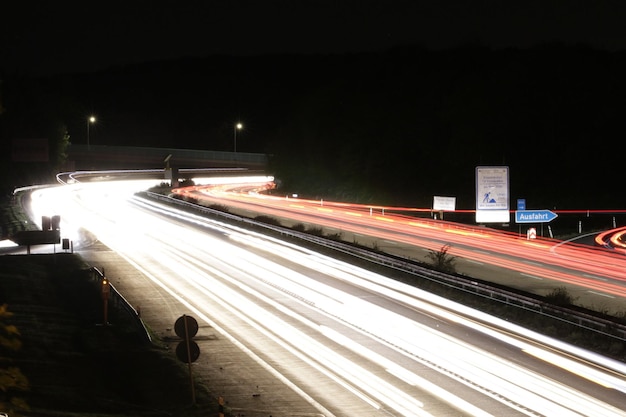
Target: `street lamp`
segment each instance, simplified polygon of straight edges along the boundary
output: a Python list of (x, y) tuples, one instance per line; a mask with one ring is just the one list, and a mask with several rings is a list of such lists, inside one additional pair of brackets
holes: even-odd
[(96, 119), (94, 116), (90, 116), (87, 121), (87, 142), (88, 152), (90, 149), (90, 125), (93, 123), (95, 123)]
[(242, 123), (239, 122), (235, 124), (234, 129), (234, 152), (237, 152), (237, 148), (236, 144), (237, 138), (237, 131), (242, 129), (243, 127)]

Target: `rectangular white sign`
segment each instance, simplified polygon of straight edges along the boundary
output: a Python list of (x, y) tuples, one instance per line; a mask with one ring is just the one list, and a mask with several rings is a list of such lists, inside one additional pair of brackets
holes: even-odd
[(476, 221), (481, 223), (490, 222), (510, 222), (509, 199), (509, 168), (505, 166), (486, 166), (484, 167), (476, 167)]
[(438, 211), (456, 211), (456, 198), (452, 197), (434, 196), (433, 205), (433, 210)]
[(509, 209), (509, 200), (508, 167), (476, 167), (476, 209), (480, 210)]

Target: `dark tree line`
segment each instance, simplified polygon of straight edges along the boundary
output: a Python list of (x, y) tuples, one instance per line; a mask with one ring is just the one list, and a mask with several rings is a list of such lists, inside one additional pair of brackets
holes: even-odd
[[(13, 77), (0, 78), (0, 187), (5, 195), (15, 187), (26, 185), (47, 183), (51, 182), (66, 160), (69, 135), (65, 117), (68, 99), (42, 85), (40, 81), (25, 77)], [(19, 158), (14, 159), (14, 141), (20, 141), (26, 139), (48, 140), (48, 153), (47, 158), (30, 161), (25, 161)]]
[[(624, 124), (624, 81), (621, 75), (626, 63), (623, 54), (609, 54), (582, 47), (572, 48), (547, 46), (526, 50), (491, 51), (479, 48), (465, 48), (437, 53), (417, 50), (395, 51), (377, 56), (364, 56), (352, 65), (352, 71), (301, 101), (301, 106), (273, 152), (281, 171), (298, 188), (311, 188), (321, 195), (335, 193), (350, 200), (381, 200), (429, 208), (433, 195), (455, 196), (461, 208), (472, 208), (474, 201), (474, 168), (479, 165), (506, 165), (510, 167), (511, 198), (526, 198), (532, 208), (620, 208), (626, 201), (621, 188), (624, 164), (619, 151)], [(298, 138), (298, 144), (287, 135)]]
[[(234, 122), (243, 121), (244, 129), (237, 135), (237, 151), (270, 153), (271, 167), (285, 192), (294, 191), (314, 197), (429, 207), (434, 195), (456, 196), (458, 208), (474, 208), (474, 167), (481, 165), (509, 165), (512, 198), (526, 198), (530, 208), (622, 208), (626, 202), (621, 185), (625, 178), (620, 146), (624, 130), (626, 54), (596, 50), (582, 46), (543, 45), (528, 49), (493, 50), (476, 46), (440, 51), (409, 47), (374, 53), (320, 56), (288, 55), (248, 57), (212, 56), (113, 68), (99, 73), (66, 75), (29, 81), (4, 78), (3, 91), (2, 143), (15, 134), (43, 134), (31, 131), (66, 125), (72, 143), (85, 143), (86, 117), (95, 112), (99, 120), (92, 128), (91, 143), (232, 151)], [(30, 90), (24, 103), (16, 86)], [(34, 108), (41, 113), (37, 119), (27, 114)]]

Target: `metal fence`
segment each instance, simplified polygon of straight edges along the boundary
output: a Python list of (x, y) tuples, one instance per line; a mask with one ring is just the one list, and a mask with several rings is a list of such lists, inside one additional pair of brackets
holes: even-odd
[[(137, 333), (142, 341), (149, 342), (153, 341), (144, 323), (141, 319), (139, 312), (133, 307), (113, 285), (108, 280), (109, 292), (107, 296), (114, 307), (127, 314), (132, 324), (136, 327)], [(105, 277), (104, 272), (96, 267), (90, 269), (91, 273), (91, 277), (95, 284), (101, 287)]]

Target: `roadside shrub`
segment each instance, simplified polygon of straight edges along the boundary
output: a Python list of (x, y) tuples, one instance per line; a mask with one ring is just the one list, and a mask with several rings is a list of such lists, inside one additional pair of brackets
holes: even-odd
[(331, 234), (327, 235), (328, 238), (337, 241), (341, 241), (342, 239), (342, 232), (338, 232)]
[(219, 204), (212, 204), (209, 206), (208, 207), (214, 210), (220, 211), (225, 213), (229, 213), (230, 211), (228, 206)]
[(323, 236), (323, 229), (319, 227), (313, 227), (307, 229), (307, 233), (317, 236)]
[(263, 223), (276, 226), (280, 226), (281, 225), (279, 221), (275, 218), (268, 216), (262, 215), (254, 218), (254, 220)]
[(437, 251), (433, 250), (429, 250), (427, 257), (431, 262), (432, 267), (436, 270), (441, 272), (450, 273), (455, 273), (455, 268), (456, 258), (448, 253), (451, 246), (448, 244), (446, 244)]
[(565, 306), (570, 306), (574, 304), (576, 298), (571, 295), (565, 287), (558, 287), (553, 290), (545, 296), (545, 300), (551, 304), (564, 307)]

